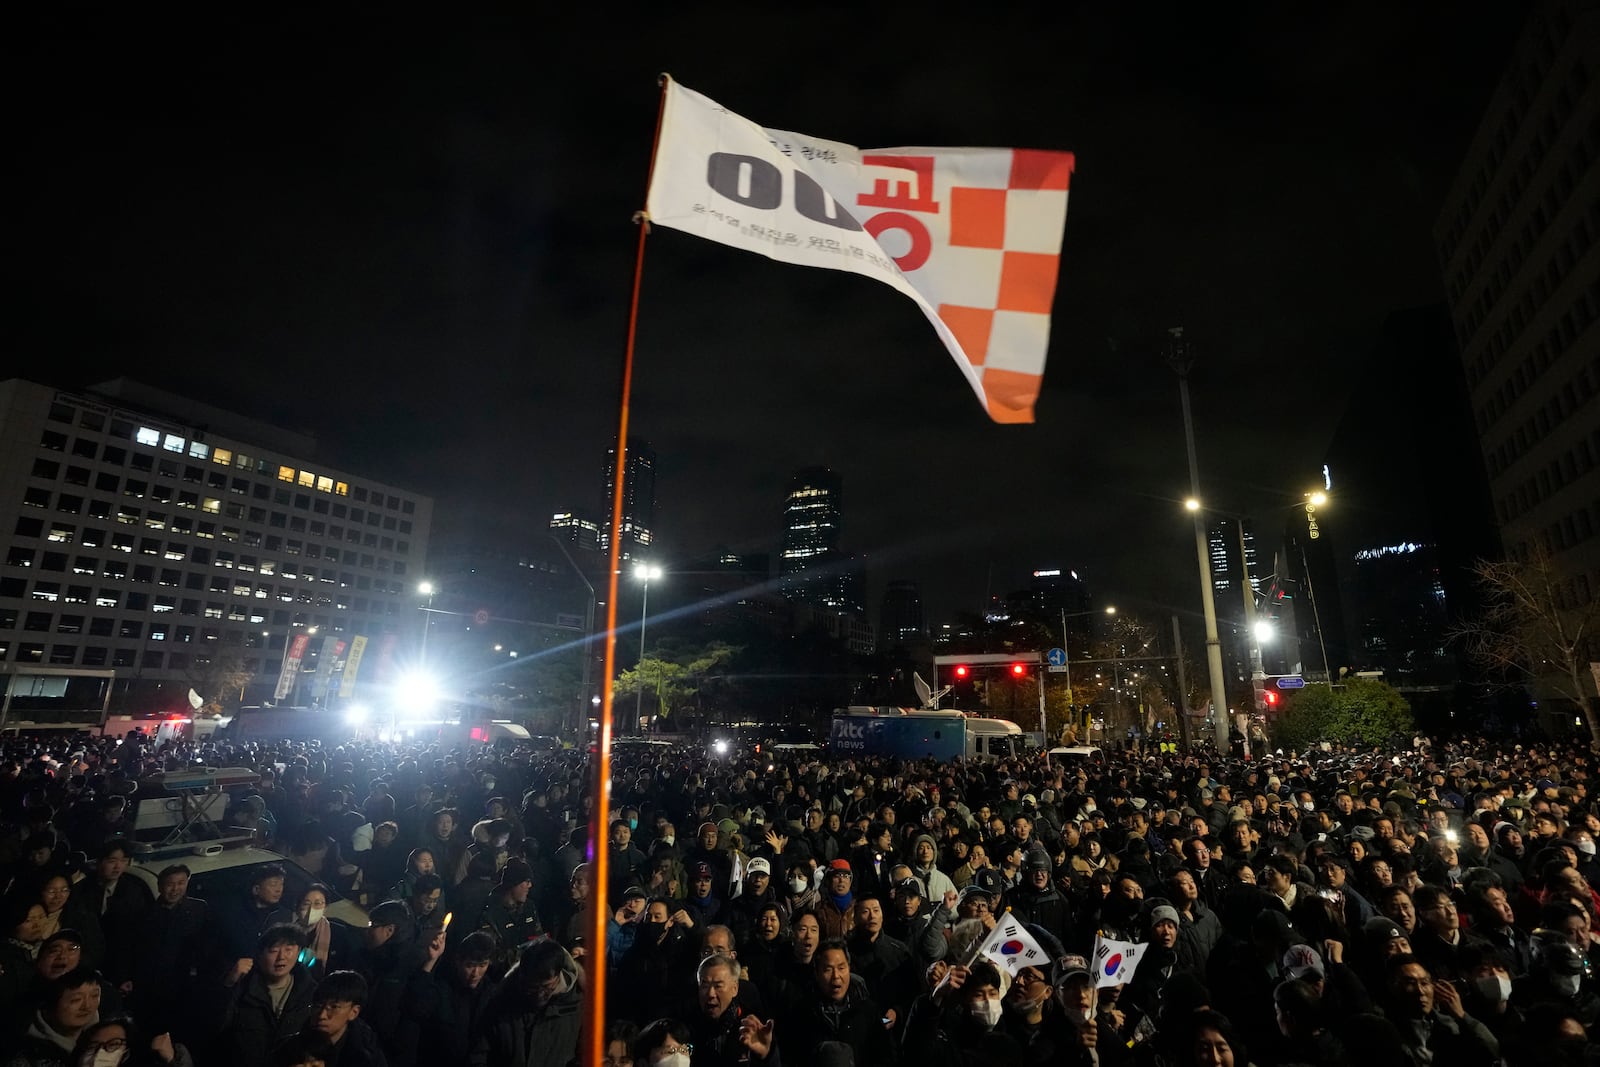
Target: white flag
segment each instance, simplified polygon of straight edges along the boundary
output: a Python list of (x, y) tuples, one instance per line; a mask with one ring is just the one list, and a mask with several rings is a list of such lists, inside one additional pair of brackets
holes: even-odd
[(736, 851), (733, 855), (733, 862), (730, 879), (729, 892), (730, 899), (738, 897), (742, 894), (744, 871), (744, 857)]
[(758, 126), (693, 91), (669, 81), (647, 203), (648, 221), (787, 262), (858, 273), (890, 285), (918, 303), (992, 419), (1002, 423), (1031, 422), (1044, 368), (1073, 161), (1071, 153), (1022, 149), (904, 147), (874, 150)]
[(1148, 943), (1131, 943), (1105, 939), (1097, 935), (1094, 946), (1094, 972), (1096, 988), (1123, 985), (1131, 981)]
[(983, 944), (980, 951), (1014, 978), (1022, 966), (1033, 966), (1047, 970), (1053, 961), (1013, 915), (1007, 913), (998, 920), (993, 930)]

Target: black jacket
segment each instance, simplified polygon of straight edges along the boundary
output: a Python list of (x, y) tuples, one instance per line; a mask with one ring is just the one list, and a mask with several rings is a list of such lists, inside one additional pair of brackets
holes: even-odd
[(311, 1017), (311, 1004), (315, 983), (303, 965), (297, 963), (292, 970), (293, 985), (281, 1012), (276, 1012), (262, 975), (254, 970), (230, 989), (222, 990), (226, 997), (220, 1013), (220, 1036), (216, 1060), (231, 1067), (258, 1067), (267, 1063), (272, 1049), (302, 1028)]
[(486, 1013), (482, 1028), (474, 1039), (470, 1067), (565, 1067), (575, 1060), (582, 1024), (581, 997), (576, 988), (555, 996), (540, 1009), (531, 1008), (515, 982), (508, 982), (496, 990)]

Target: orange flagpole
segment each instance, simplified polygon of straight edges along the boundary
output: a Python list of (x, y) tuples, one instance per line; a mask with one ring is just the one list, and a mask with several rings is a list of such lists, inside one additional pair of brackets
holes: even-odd
[[(639, 231), (621, 383), (609, 553), (603, 696), (593, 768), (594, 774), (589, 825), (591, 925), (587, 940), (591, 950), (586, 955), (584, 998), (586, 1044), (581, 1061), (589, 1067), (602, 1067), (606, 1046), (606, 971), (609, 910), (606, 893), (609, 880), (608, 823), (611, 801), (611, 754), (620, 552), (632, 380), (645, 243), (649, 230), (648, 215), (642, 211), (635, 216)], [(661, 75), (661, 95), (646, 184), (647, 195), (659, 145), (669, 76)]]

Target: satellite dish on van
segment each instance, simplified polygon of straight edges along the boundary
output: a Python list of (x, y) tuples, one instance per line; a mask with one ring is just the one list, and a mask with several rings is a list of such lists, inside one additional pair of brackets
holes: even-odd
[(193, 710), (199, 710), (204, 706), (205, 702), (203, 698), (191, 687), (188, 694), (188, 700)]

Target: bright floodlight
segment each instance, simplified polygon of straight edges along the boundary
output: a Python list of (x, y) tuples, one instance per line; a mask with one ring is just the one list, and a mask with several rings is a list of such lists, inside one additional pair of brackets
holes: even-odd
[(1105, 609), (1105, 614), (1110, 615), (1116, 615), (1117, 609), (1113, 606), (1107, 606)]
[(1272, 623), (1263, 620), (1255, 623), (1254, 632), (1256, 638), (1258, 642), (1263, 643), (1270, 642), (1275, 638), (1276, 632)]
[(713, 745), (715, 752), (719, 755), (723, 755), (727, 753), (729, 745), (727, 741), (718, 739)]
[(647, 582), (661, 578), (664, 573), (659, 566), (641, 563), (636, 565), (633, 572), (635, 579)]
[(1325, 493), (1321, 491), (1316, 491), (1309, 494), (1308, 498), (1311, 504), (1315, 506), (1323, 506), (1326, 502), (1327, 498)]
[(402, 676), (398, 683), (397, 698), (413, 711), (423, 712), (432, 710), (439, 701), (441, 694), (437, 680), (426, 672), (414, 670)]
[(369, 710), (365, 705), (357, 704), (353, 704), (346, 708), (345, 715), (347, 722), (352, 725), (359, 725), (365, 722), (369, 715)]
[(417, 592), (421, 595), (426, 597), (434, 595), (435, 589), (434, 584), (429, 581), (422, 581), (417, 587)]
[(1185, 508), (1190, 511), (1198, 511), (1202, 505), (1198, 499), (1192, 497), (1185, 500)]

